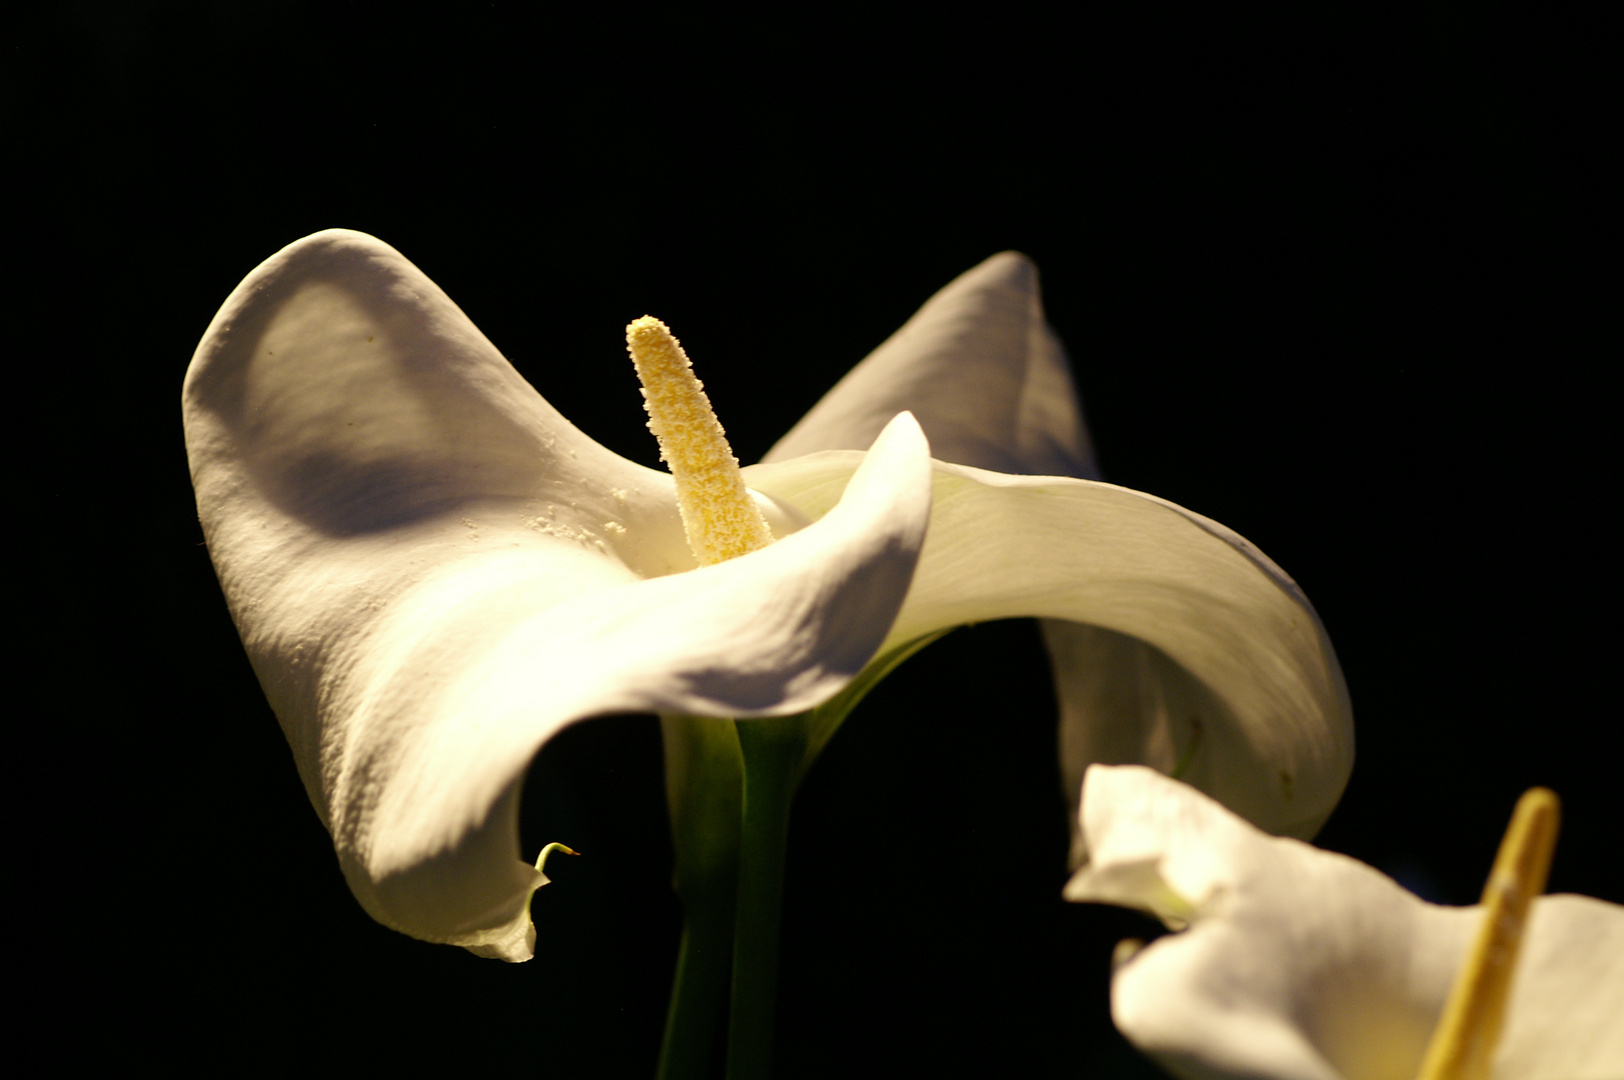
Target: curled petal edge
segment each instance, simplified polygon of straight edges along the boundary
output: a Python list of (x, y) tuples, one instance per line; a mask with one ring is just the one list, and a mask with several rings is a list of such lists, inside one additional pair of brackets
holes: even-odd
[[(510, 960), (527, 959), (534, 943), (526, 901), (540, 883), (517, 855), (517, 801), (525, 770), (542, 745), (565, 726), (598, 715), (635, 711), (749, 718), (804, 712), (839, 692), (876, 653), (907, 591), (930, 516), (928, 447), (916, 423), (904, 414), (887, 427), (854, 476), (846, 498), (819, 521), (759, 552), (712, 567), (620, 586), (537, 611), (526, 609), (523, 581), (460, 582), (456, 595), (480, 598), (448, 604), (441, 588), (403, 601), (396, 623), (413, 628), (407, 640), (372, 657), (349, 699), (366, 704), (340, 723), (379, 731), (356, 756), (334, 811), (334, 837), (351, 887), (374, 918), (414, 936), (468, 946)], [(439, 633), (458, 642), (423, 652), (421, 626), (440, 612)], [(418, 672), (455, 673), (426, 687)]]
[[(1100, 482), (1061, 477), (1012, 476), (934, 461), (932, 525), (912, 588), (885, 647), (889, 648), (947, 627), (1016, 616), (1046, 619), (1062, 712), (1061, 751), (1068, 799), (1075, 808), (1083, 772), (1090, 763), (1144, 763), (1183, 777), (1270, 832), (1311, 837), (1330, 813), (1346, 784), (1353, 760), (1352, 714), (1342, 673), (1322, 624), (1296, 583), (1254, 546), (1224, 526), (1154, 496)], [(814, 517), (835, 499), (858, 456), (835, 451), (745, 470), (748, 482)], [(1086, 855), (1079, 830), (1073, 857)]]

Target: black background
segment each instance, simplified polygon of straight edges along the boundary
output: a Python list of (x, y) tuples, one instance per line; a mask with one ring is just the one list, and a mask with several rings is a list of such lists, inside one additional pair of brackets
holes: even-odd
[[(420, 265), (567, 417), (621, 455), (655, 464), (621, 332), (645, 311), (670, 321), (695, 359), (742, 460), (754, 460), (843, 373), (948, 280), (997, 250), (1018, 248), (1040, 264), (1050, 318), (1067, 344), (1107, 479), (1172, 499), (1241, 531), (1299, 579), (1331, 632), (1353, 693), (1359, 744), (1352, 786), (1319, 842), (1372, 863), (1437, 902), (1473, 902), (1516, 794), (1535, 782), (1558, 789), (1567, 815), (1551, 886), (1624, 902), (1617, 839), (1611, 479), (1599, 366), (1619, 349), (1593, 331), (1607, 294), (1588, 255), (1601, 206), (1576, 108), (1600, 84), (1579, 30), (1466, 4), (1313, 5), (1313, 12), (1087, 7), (1054, 21), (1008, 3), (955, 19), (933, 9), (602, 12), (498, 2), (413, 16), (404, 6), (70, 2), (7, 33), (5, 135), (24, 194), (13, 207), (14, 454), (16, 619), (25, 637), (14, 829), (25, 876), (15, 895), (38, 1010), (97, 1031), (56, 1050), (230, 1073), (246, 1066), (649, 1077), (676, 945), (656, 726), (646, 717), (583, 724), (545, 750), (526, 789), (526, 846), (560, 838), (583, 850), (537, 898), (538, 959), (508, 967), (377, 927), (351, 899), (227, 617), (195, 520), (180, 429), (179, 385), (195, 342), (237, 280), (288, 241), (329, 225), (371, 231)], [(919, 1075), (1157, 1076), (1111, 1029), (1106, 1003), (1111, 943), (1146, 927), (1131, 915), (1061, 902), (1066, 825), (1055, 775), (1052, 693), (1034, 627), (1015, 622), (959, 631), (897, 672), (839, 734), (803, 791), (791, 844), (780, 1044), (786, 1078), (858, 1066)]]

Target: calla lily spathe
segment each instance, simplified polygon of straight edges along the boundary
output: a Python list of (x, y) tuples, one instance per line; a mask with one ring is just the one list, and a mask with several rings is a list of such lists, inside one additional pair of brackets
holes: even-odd
[[(1267, 836), (1198, 791), (1146, 768), (1095, 766), (1088, 771), (1083, 791), (1082, 827), (1089, 860), (1066, 887), (1068, 899), (1131, 906), (1158, 916), (1180, 932), (1158, 939), (1119, 966), (1113, 977), (1112, 1012), (1120, 1031), (1177, 1076), (1197, 1080), (1244, 1077), (1265, 1080), (1412, 1080), (1463, 959), (1481, 921), (1481, 907), (1453, 908), (1426, 903), (1363, 863), (1289, 839)], [(1581, 896), (1555, 895), (1536, 900), (1520, 955), (1504, 1032), (1492, 1067), (1495, 1080), (1608, 1080), (1624, 1072), (1624, 907)]]
[(744, 470), (780, 542), (727, 563), (696, 570), (683, 536), (670, 477), (623, 460), (582, 434), (542, 399), (434, 284), (392, 248), (360, 233), (332, 230), (295, 242), (257, 268), (229, 297), (198, 347), (183, 390), (188, 450), (205, 535), (235, 621), (356, 896), (377, 920), (415, 936), (524, 960), (534, 944), (527, 899), (543, 879), (519, 859), (515, 812), (524, 773), (538, 749), (568, 723), (616, 711), (759, 718), (804, 712), (835, 696), (875, 658), (951, 625), (1029, 614), (1061, 621), (1051, 633), (1072, 769), (1094, 756), (1187, 767), (1188, 775), (1272, 830), (1312, 831), (1331, 810), (1351, 766), (1351, 722), (1339, 668), (1313, 611), (1288, 577), (1233, 532), (1157, 498), (1088, 480), (989, 471), (1088, 472), (1089, 452), (1059, 344), (1044, 323), (1029, 262), (999, 255), (951, 284), (839, 386), (761, 464)]

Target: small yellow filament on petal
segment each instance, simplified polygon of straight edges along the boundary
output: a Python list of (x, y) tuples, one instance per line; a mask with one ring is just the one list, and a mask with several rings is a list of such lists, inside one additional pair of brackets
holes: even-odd
[(554, 851), (560, 851), (568, 855), (577, 856), (581, 854), (561, 843), (554, 842), (547, 845), (540, 852), (534, 865), (536, 870), (544, 874), (544, 866), (547, 859)]
[(1487, 1080), (1502, 1026), (1520, 944), (1533, 900), (1544, 891), (1559, 823), (1559, 801), (1551, 790), (1533, 787), (1518, 802), (1483, 893), (1484, 920), (1474, 944), (1455, 981), (1419, 1073), (1419, 1080)]
[(701, 565), (715, 564), (767, 546), (774, 538), (744, 483), (739, 465), (685, 352), (662, 321), (646, 315), (627, 326), (628, 349), (642, 384), (650, 428), (659, 442), (662, 457), (675, 479), (678, 503), (689, 546)]

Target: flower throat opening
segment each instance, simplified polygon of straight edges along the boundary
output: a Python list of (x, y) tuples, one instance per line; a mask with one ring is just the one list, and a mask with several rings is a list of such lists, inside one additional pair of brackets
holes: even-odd
[(648, 425), (675, 480), (678, 505), (690, 549), (702, 566), (715, 564), (767, 546), (774, 539), (757, 505), (743, 482), (741, 469), (687, 356), (664, 322), (646, 315), (629, 324), (626, 331), (628, 349), (643, 387)]

